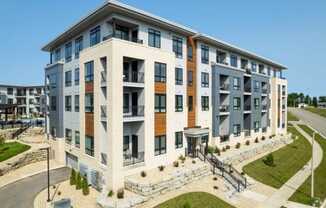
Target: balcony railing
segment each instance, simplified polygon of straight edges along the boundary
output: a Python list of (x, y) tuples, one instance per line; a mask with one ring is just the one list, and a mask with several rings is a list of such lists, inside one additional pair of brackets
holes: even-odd
[(263, 94), (267, 94), (268, 93), (268, 89), (264, 89), (263, 87), (262, 92)]
[(125, 73), (123, 79), (124, 82), (142, 83), (144, 83), (144, 73), (142, 72), (133, 72), (129, 73)]
[(219, 108), (220, 112), (229, 112), (229, 105), (223, 105), (219, 106)]
[(144, 162), (144, 152), (137, 152), (136, 154), (132, 154), (125, 152), (123, 154), (124, 159), (123, 164), (123, 166), (128, 166), (136, 164), (143, 162)]
[(221, 84), (220, 86), (220, 90), (223, 91), (229, 91), (229, 84)]
[(245, 86), (244, 88), (244, 92), (246, 92), (250, 93), (251, 91), (251, 87)]
[(244, 111), (251, 111), (251, 105), (244, 105)]
[(132, 38), (124, 39), (119, 36), (115, 34), (110, 34), (108, 35), (104, 37), (103, 36), (103, 41), (113, 38), (116, 38), (124, 40), (129, 41), (136, 43), (143, 44), (143, 40), (136, 38)]
[(262, 110), (267, 110), (268, 108), (268, 106), (266, 105), (262, 105)]
[(123, 113), (124, 117), (129, 117), (144, 116), (144, 106), (137, 105), (139, 106), (124, 106), (123, 109)]

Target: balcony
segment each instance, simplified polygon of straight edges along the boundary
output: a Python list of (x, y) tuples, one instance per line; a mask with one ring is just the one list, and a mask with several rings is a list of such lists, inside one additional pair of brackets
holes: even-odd
[(123, 108), (123, 112), (124, 122), (141, 121), (145, 120), (144, 119), (144, 106), (143, 106), (137, 105), (139, 106), (124, 106)]
[(116, 34), (110, 34), (108, 35), (104, 37), (103, 36), (103, 41), (109, 40), (109, 39), (113, 38), (117, 38), (123, 40), (132, 42), (140, 44), (143, 44), (143, 40), (139, 39), (135, 37), (128, 38), (128, 37), (126, 38)]
[(144, 162), (144, 152), (137, 152), (136, 154), (132, 154), (125, 152), (123, 154), (123, 165), (124, 167), (133, 165), (138, 164)]
[(229, 84), (221, 84), (220, 87), (220, 91), (229, 91), (229, 87), (230, 89)]
[(229, 113), (229, 105), (223, 105), (219, 106), (219, 109), (220, 113)]
[(244, 111), (251, 111), (251, 105), (244, 105)]
[(249, 86), (245, 86), (244, 88), (244, 92), (247, 93), (251, 93), (251, 87)]
[(262, 94), (267, 94), (268, 93), (268, 89), (264, 88), (262, 90)]
[(267, 105), (262, 105), (262, 109), (263, 111), (267, 111), (268, 107)]
[(100, 110), (101, 108), (101, 121), (106, 122), (107, 120), (107, 107), (105, 105), (101, 105)]
[(123, 81), (125, 82), (134, 83), (144, 83), (144, 73), (142, 72), (132, 72), (130, 73), (124, 73), (123, 77)]
[(101, 74), (101, 85), (102, 87), (106, 87), (107, 83), (107, 71), (102, 71)]

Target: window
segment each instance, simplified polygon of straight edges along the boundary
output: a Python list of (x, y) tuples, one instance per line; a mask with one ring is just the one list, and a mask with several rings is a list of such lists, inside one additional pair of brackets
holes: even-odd
[(182, 85), (183, 83), (183, 69), (181, 68), (175, 68), (175, 77), (176, 85)]
[(255, 62), (251, 62), (251, 66), (252, 72), (257, 72), (257, 64)]
[(153, 29), (149, 29), (148, 32), (148, 39), (149, 43), (148, 41), (149, 46), (159, 48), (161, 47), (161, 35), (160, 31), (158, 31)]
[(100, 26), (97, 26), (97, 27), (91, 30), (90, 33), (90, 46), (93, 46), (99, 43), (100, 41)]
[(13, 88), (7, 88), (7, 94), (9, 95), (13, 95)]
[(75, 147), (80, 148), (80, 132), (79, 131), (75, 131)]
[(52, 74), (48, 76), (49, 84), (51, 89), (55, 89), (57, 84), (57, 80), (55, 79), (57, 79), (56, 74)]
[(129, 94), (128, 93), (124, 93), (123, 96), (123, 113), (129, 113), (130, 112), (129, 101)]
[(226, 52), (220, 51), (221, 50), (216, 50), (216, 62), (218, 63), (227, 65), (226, 60)]
[(208, 64), (209, 62), (209, 47), (205, 45), (202, 45), (201, 48), (201, 62), (205, 64)]
[(260, 88), (260, 82), (258, 81), (254, 81), (254, 90), (255, 92), (259, 92)]
[(269, 67), (268, 66), (267, 71), (268, 76), (271, 76), (271, 68)]
[(129, 31), (128, 27), (120, 26), (122, 25), (116, 25), (115, 36), (117, 38), (124, 40), (129, 40)]
[(94, 138), (91, 136), (85, 135), (85, 152), (87, 155), (94, 156)]
[(71, 96), (65, 96), (65, 111), (71, 111)]
[(92, 61), (85, 63), (85, 82), (92, 82), (93, 80), (94, 66), (94, 62)]
[(79, 102), (79, 95), (75, 95), (74, 101), (75, 105), (75, 112), (79, 112), (80, 111), (79, 104), (80, 100)]
[(234, 77), (233, 80), (233, 89), (236, 90), (240, 90), (241, 87), (240, 82), (240, 78), (238, 77)]
[(74, 77), (76, 87), (78, 84), (79, 86), (79, 81), (80, 77), (79, 79), (80, 72), (79, 74), (79, 68), (76, 68), (75, 70)]
[(56, 111), (56, 96), (51, 96), (50, 99), (50, 107), (51, 111)]
[(155, 62), (155, 82), (166, 82), (166, 64), (162, 63)]
[(66, 127), (65, 132), (65, 140), (67, 144), (71, 144), (72, 140), (72, 130), (71, 129), (67, 129)]
[(183, 110), (183, 96), (181, 95), (176, 95), (175, 98), (175, 111), (178, 112), (182, 112)]
[(240, 136), (241, 132), (241, 128), (240, 124), (236, 124), (234, 125), (233, 126), (233, 133), (235, 137), (236, 137)]
[(54, 61), (57, 62), (61, 60), (61, 49), (59, 48), (55, 50), (54, 55)]
[(130, 142), (129, 135), (125, 135), (127, 136), (123, 136), (123, 152), (127, 152), (129, 150), (129, 146)]
[(165, 154), (166, 152), (166, 136), (164, 135), (160, 136), (155, 136), (155, 156)]
[(265, 74), (265, 68), (263, 64), (259, 64), (259, 73), (264, 74)]
[(75, 57), (76, 59), (79, 58), (79, 54), (83, 49), (83, 38), (82, 36), (78, 38), (75, 40)]
[(66, 73), (65, 71), (65, 85), (66, 87), (70, 87), (72, 84), (72, 72), (71, 71), (67, 71)]
[(70, 62), (72, 59), (72, 43), (70, 42), (66, 44), (65, 47), (65, 62)]
[(209, 97), (207, 96), (201, 96), (201, 99), (202, 111), (208, 111), (209, 109)]
[(240, 110), (241, 106), (240, 108), (241, 102), (241, 101), (240, 97), (234, 97), (233, 100), (233, 109), (236, 110)]
[(188, 77), (188, 86), (192, 86), (193, 82), (193, 71), (188, 71), (187, 75)]
[(166, 111), (166, 95), (164, 94), (155, 94), (155, 112), (158, 113), (165, 113)]
[(183, 43), (182, 38), (176, 37), (174, 35), (173, 40), (173, 51), (175, 54), (177, 58), (182, 58), (183, 54), (183, 49), (182, 51), (183, 47), (182, 48)]
[(255, 109), (259, 109), (260, 105), (260, 99), (258, 98), (254, 98), (254, 103)]
[(184, 147), (183, 146), (183, 132), (181, 131), (179, 132), (175, 132), (175, 147), (176, 149)]
[(85, 94), (85, 112), (88, 113), (92, 113), (93, 111), (93, 95), (92, 93), (89, 93)]
[(188, 96), (188, 110), (190, 113), (193, 109), (193, 96)]
[(187, 55), (188, 60), (190, 60), (190, 62), (193, 58), (193, 47), (192, 46), (188, 46)]
[(231, 55), (230, 58), (231, 61), (230, 62), (231, 66), (236, 67), (238, 67), (238, 57), (235, 55)]
[(260, 122), (259, 121), (255, 121), (254, 124), (254, 132), (259, 132), (260, 124)]
[(201, 86), (204, 87), (209, 87), (209, 74), (204, 72), (202, 72), (201, 75)]

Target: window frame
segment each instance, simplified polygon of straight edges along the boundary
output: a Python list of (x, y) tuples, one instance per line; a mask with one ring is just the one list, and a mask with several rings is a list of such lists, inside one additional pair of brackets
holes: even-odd
[(237, 68), (238, 68), (238, 56), (234, 54), (230, 54), (230, 66)]
[[(94, 111), (94, 97), (93, 93), (85, 93), (85, 113), (93, 113)], [(89, 101), (89, 102), (88, 104), (87, 98), (91, 99)]]
[(257, 111), (260, 107), (260, 99), (258, 98), (254, 98), (254, 106)]
[[(155, 136), (154, 147), (154, 155), (157, 156), (162, 155), (167, 153), (167, 152), (166, 135), (158, 135), (160, 136)], [(158, 143), (155, 143), (157, 142), (158, 140)], [(162, 142), (163, 141), (165, 142)], [(157, 145), (158, 144), (158, 147)]]
[(94, 78), (94, 61), (88, 61), (90, 62), (86, 62), (84, 65), (85, 69), (84, 68), (85, 72), (85, 81), (86, 83), (91, 82), (93, 82)]
[(175, 70), (175, 84), (178, 85), (183, 85), (183, 69), (178, 67), (176, 67)]
[[(150, 47), (161, 48), (161, 32), (157, 30), (150, 28), (148, 30), (148, 44)], [(153, 42), (150, 41), (152, 40)]]
[(81, 36), (75, 39), (75, 59), (79, 58), (80, 53), (83, 49), (83, 36)]
[(80, 69), (78, 68), (77, 67), (74, 71), (74, 80), (75, 86), (78, 86), (80, 83)]
[(65, 74), (65, 87), (71, 87), (72, 85), (72, 71), (70, 70), (68, 71), (66, 71)]
[(174, 49), (172, 49), (176, 56), (176, 58), (178, 58), (182, 59), (183, 57), (183, 39), (181, 37), (173, 36), (172, 39), (172, 48)]
[(65, 62), (67, 63), (71, 61), (72, 59), (72, 42), (69, 42), (65, 44)]
[(209, 96), (201, 96), (201, 105), (202, 111), (208, 111), (209, 109)]
[(80, 96), (79, 95), (75, 95), (74, 98), (74, 106), (75, 112), (80, 112)]
[(74, 144), (76, 148), (80, 148), (80, 131), (75, 130), (75, 140)]
[[(238, 77), (233, 77), (233, 89), (236, 90), (240, 90), (241, 88), (241, 79)], [(236, 86), (236, 81), (235, 81), (236, 79), (238, 83)]]
[(68, 144), (72, 144), (72, 130), (68, 128), (65, 128), (65, 142)]
[(193, 84), (193, 71), (189, 70), (188, 72), (187, 70), (187, 84), (188, 86), (192, 86)]
[(209, 73), (205, 72), (201, 72), (201, 87), (208, 88), (209, 86)]
[(72, 110), (72, 96), (70, 95), (66, 95), (65, 98), (65, 111), (67, 112), (71, 112)]
[(175, 112), (183, 112), (183, 95), (175, 95)]
[(101, 25), (97, 26), (94, 28), (90, 30), (89, 35), (90, 47), (94, 46), (95, 45), (96, 45), (101, 42), (101, 26), (99, 26)]
[(183, 133), (182, 131), (178, 131), (176, 132), (175, 133), (175, 149), (178, 149), (183, 148)]
[[(241, 110), (241, 98), (239, 97), (233, 97), (233, 110)], [(238, 100), (238, 102), (234, 102), (237, 100)], [(238, 105), (234, 105), (237, 103), (238, 103)]]
[(234, 137), (238, 137), (241, 136), (241, 125), (239, 124), (234, 124), (233, 127), (233, 135)]
[(202, 44), (201, 47), (201, 63), (206, 64), (210, 63), (209, 62), (209, 46), (205, 45)]
[[(90, 155), (88, 156), (94, 157), (95, 153), (94, 155), (94, 148), (95, 150), (94, 145), (94, 138), (93, 136), (85, 135), (85, 154)], [(87, 142), (87, 140), (90, 140), (90, 147), (88, 147)]]
[(155, 82), (167, 83), (166, 82), (166, 77), (167, 65), (165, 63), (155, 62), (154, 65), (154, 70)]
[[(154, 103), (155, 105), (155, 113), (166, 113), (166, 94), (162, 94), (157, 93), (154, 97), (156, 97), (153, 99), (155, 99)], [(163, 99), (164, 96), (164, 101)], [(156, 102), (158, 101), (158, 103)], [(157, 99), (158, 97), (158, 100)]]

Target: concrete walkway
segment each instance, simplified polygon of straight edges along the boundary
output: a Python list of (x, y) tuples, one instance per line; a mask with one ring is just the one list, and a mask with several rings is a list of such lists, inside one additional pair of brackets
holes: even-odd
[[(265, 206), (268, 208), (278, 208), (282, 206), (286, 206), (288, 200), (295, 192), (305, 181), (310, 175), (311, 173), (311, 159), (305, 166), (290, 179), (278, 190), (270, 197), (264, 202)], [(323, 154), (322, 148), (320, 146), (316, 141), (314, 144), (314, 150), (313, 154), (314, 158), (314, 169), (319, 166), (322, 160)], [(309, 134), (308, 134), (300, 128), (298, 127), (296, 123), (294, 123), (294, 127), (311, 143), (312, 139)]]

